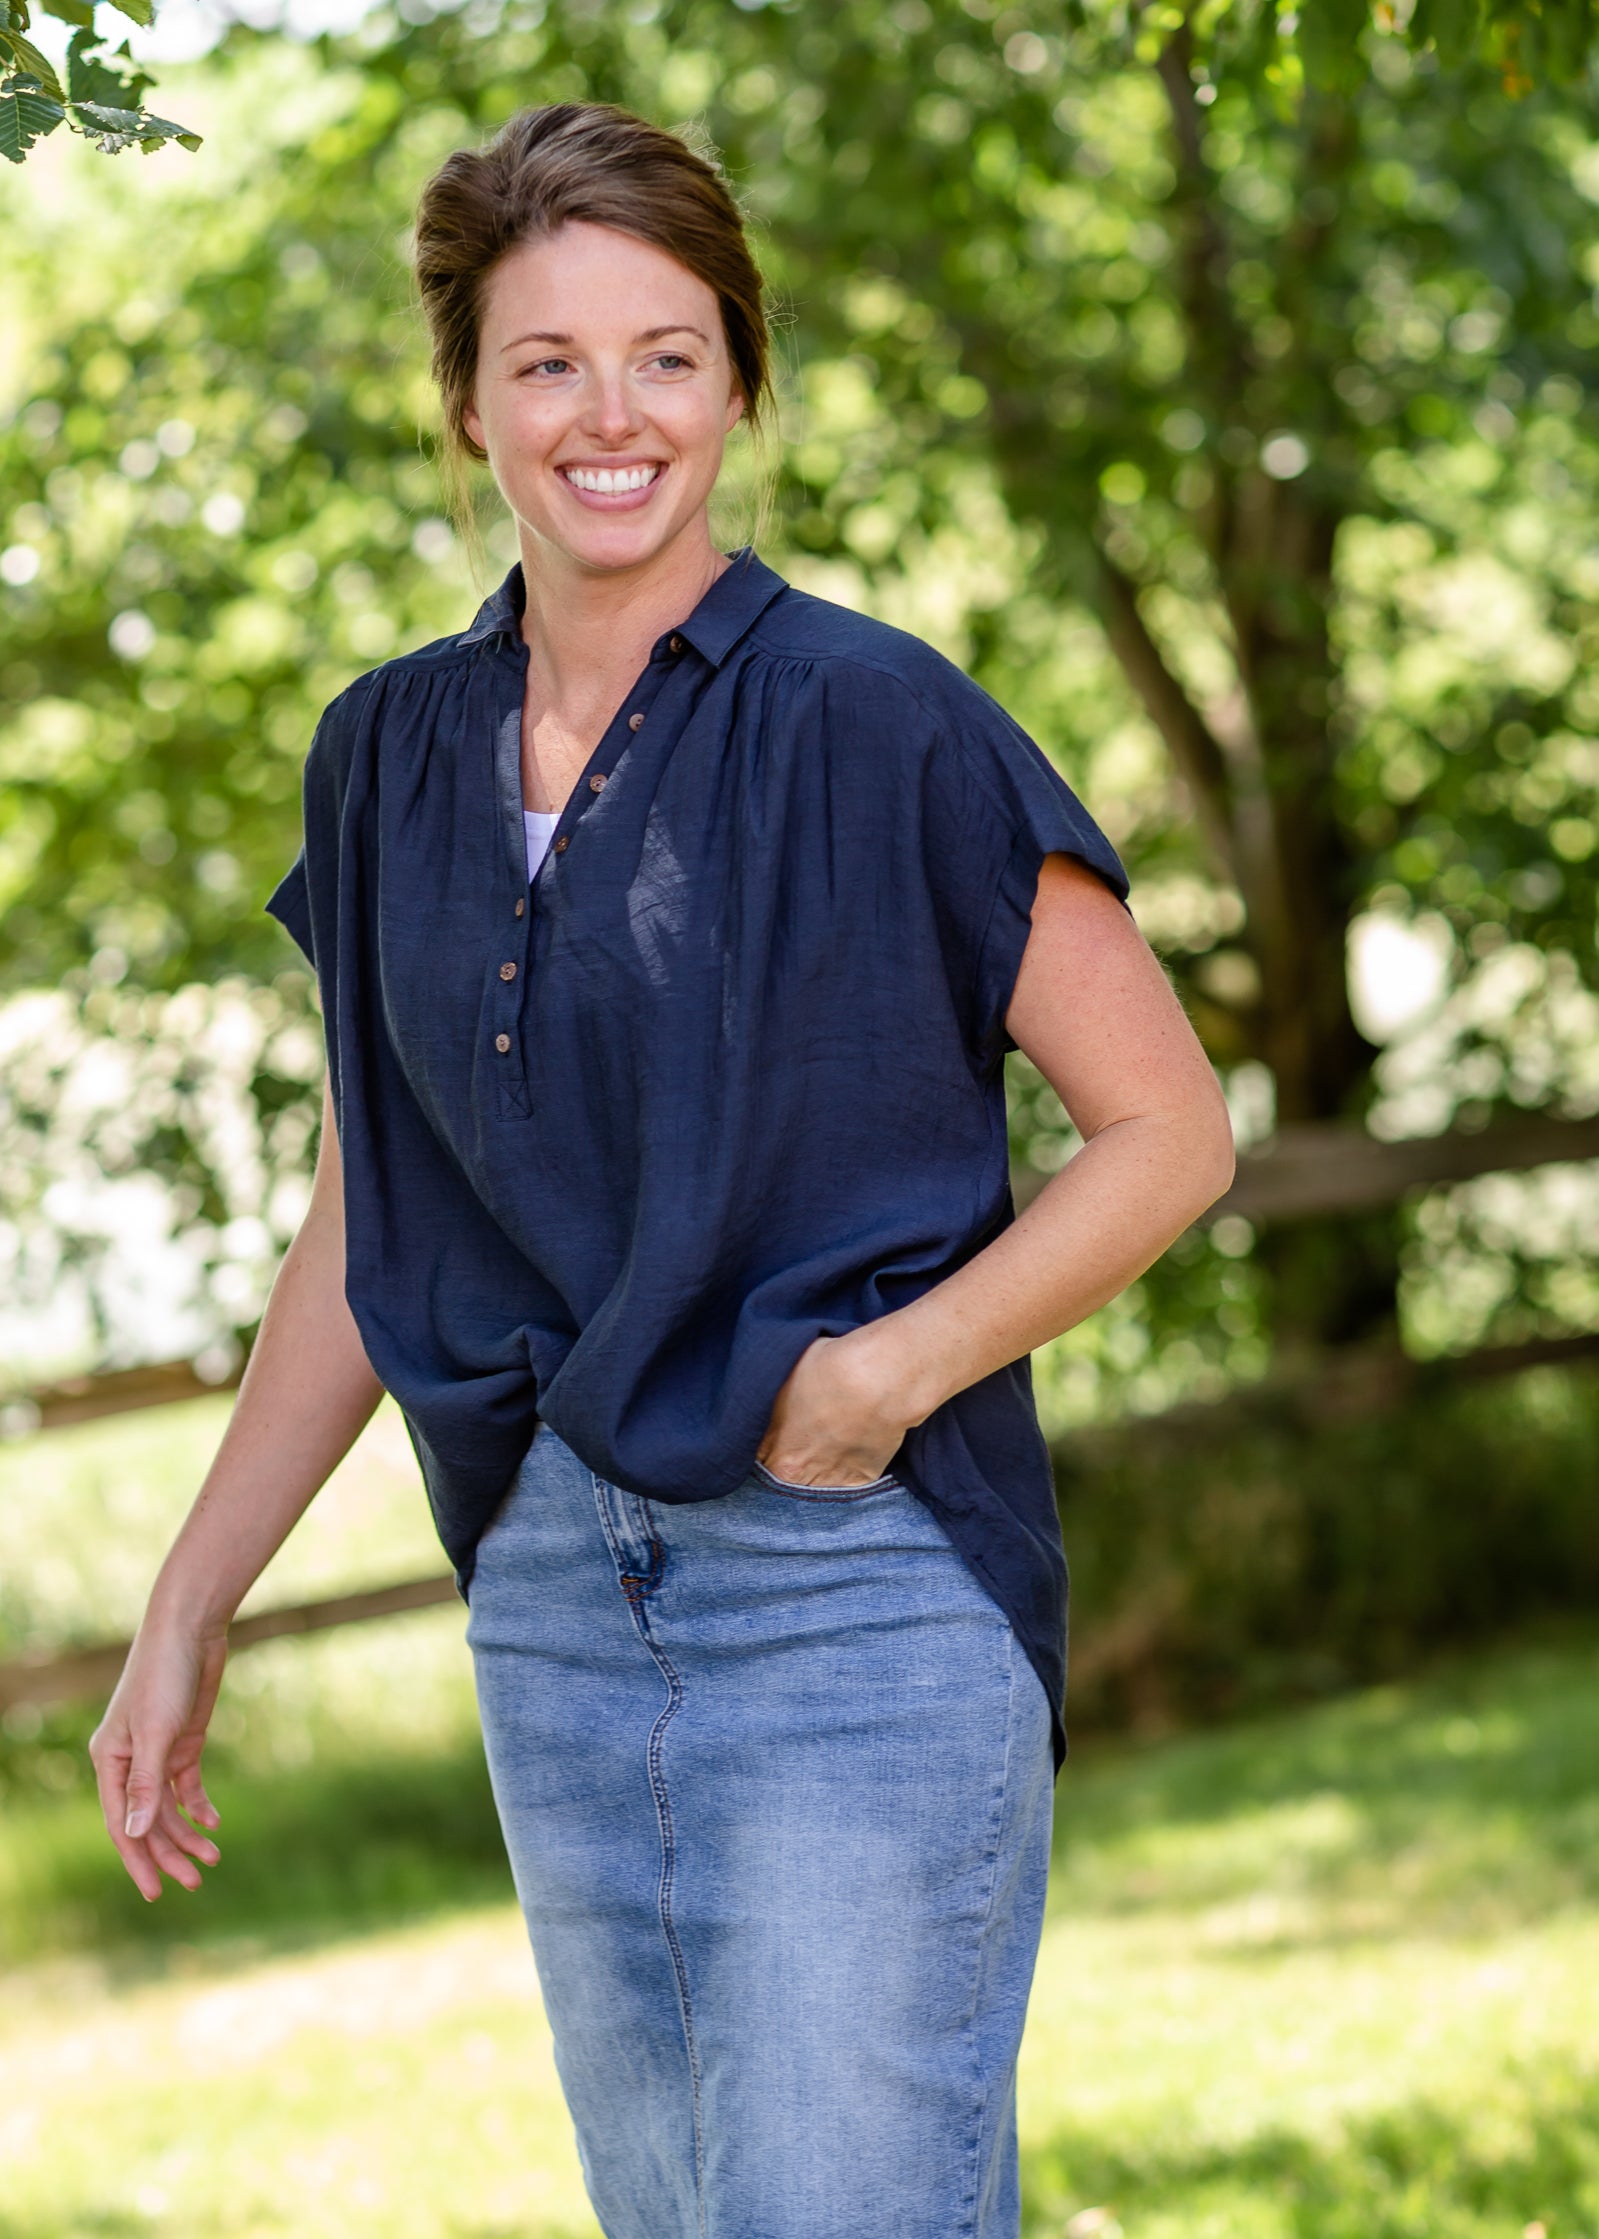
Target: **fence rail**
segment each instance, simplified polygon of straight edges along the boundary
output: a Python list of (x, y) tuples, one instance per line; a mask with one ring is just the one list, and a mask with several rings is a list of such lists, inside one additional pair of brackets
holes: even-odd
[[(435, 1606), (456, 1598), (454, 1574), (445, 1573), (308, 1603), (271, 1609), (235, 1619), (229, 1630), (230, 1650), (236, 1652), (278, 1638), (315, 1632)], [(111, 1693), (132, 1643), (125, 1639), (91, 1645), (64, 1654), (43, 1652), (0, 1665), (0, 1714), (21, 1702), (38, 1706)]]
[[(1234, 1214), (1259, 1223), (1352, 1212), (1394, 1203), (1415, 1189), (1561, 1162), (1599, 1160), (1599, 1118), (1571, 1120), (1540, 1117), (1390, 1144), (1329, 1123), (1284, 1128), (1267, 1143), (1240, 1155), (1235, 1183), (1205, 1218)], [(1393, 1404), (1424, 1379), (1440, 1376), (1498, 1377), (1544, 1363), (1565, 1364), (1599, 1358), (1599, 1332), (1490, 1348), (1423, 1364), (1392, 1348), (1356, 1350), (1341, 1358), (1303, 1363), (1212, 1403), (1182, 1405), (1161, 1415), (1092, 1428), (1062, 1441), (1056, 1458), (1067, 1469), (1124, 1441), (1215, 1435), (1267, 1408), (1296, 1416), (1308, 1425)], [(77, 1377), (11, 1400), (5, 1410), (12, 1431), (57, 1428), (112, 1413), (195, 1398), (237, 1385), (237, 1371), (221, 1381), (204, 1380), (189, 1361)], [(452, 1575), (443, 1574), (236, 1618), (228, 1635), (234, 1652), (271, 1639), (363, 1622), (444, 1603), (456, 1594)], [(54, 1655), (44, 1652), (0, 1665), (0, 1714), (20, 1703), (43, 1705), (110, 1692), (130, 1645), (118, 1640)], [(1017, 1173), (1014, 1193), (1019, 1206), (1038, 1193), (1047, 1176)]]

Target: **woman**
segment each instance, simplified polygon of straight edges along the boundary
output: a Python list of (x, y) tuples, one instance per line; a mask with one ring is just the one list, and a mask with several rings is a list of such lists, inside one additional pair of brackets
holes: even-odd
[[(1042, 1913), (1065, 1650), (1065, 1569), (1026, 1355), (1118, 1293), (1227, 1185), (1231, 1136), (1208, 1065), (1128, 913), (1115, 854), (1034, 745), (965, 677), (919, 641), (795, 591), (748, 552), (717, 552), (706, 519), (728, 432), (768, 402), (760, 280), (721, 178), (682, 142), (612, 108), (527, 110), (484, 152), (452, 156), (422, 196), (416, 250), (447, 426), (458, 453), (486, 459), (516, 523), (522, 559), (466, 631), (360, 678), (322, 717), (306, 768), (305, 849), (269, 903), (319, 972), (330, 1070), (313, 1200), (278, 1280), (218, 1457), (164, 1568), (93, 1752), (112, 1838), (145, 1897), (217, 1861), (199, 1759), (235, 1607), (388, 1389), (404, 1410), (464, 1595), (493, 1783), (595, 2209), (610, 2239), (997, 2239), (1019, 2228), (1013, 2074)], [(1063, 1098), (1085, 1146), (1017, 1220), (1008, 1195), (1002, 1056), (1023, 1048)]]

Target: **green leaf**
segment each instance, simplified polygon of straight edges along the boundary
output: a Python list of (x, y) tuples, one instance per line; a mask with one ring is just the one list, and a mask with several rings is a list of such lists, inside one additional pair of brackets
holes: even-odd
[(138, 144), (148, 153), (173, 140), (192, 151), (202, 144), (201, 137), (178, 123), (156, 116), (145, 110), (89, 100), (74, 100), (71, 105), (72, 117), (104, 153), (116, 153)]
[(147, 79), (129, 83), (96, 50), (98, 44), (93, 33), (80, 30), (74, 35), (68, 49), (68, 86), (74, 103), (94, 103), (112, 107), (137, 109), (140, 105), (139, 96)]
[(95, 142), (102, 152), (115, 153), (137, 144), (144, 120), (141, 111), (90, 101), (74, 101), (71, 105), (73, 119)]
[(150, 27), (154, 20), (155, 11), (153, 0), (112, 0), (120, 12), (144, 28)]
[(93, 29), (94, 11), (90, 0), (39, 0), (44, 12), (60, 21), (87, 29)]
[(122, 106), (142, 107), (144, 92), (156, 82), (149, 72), (141, 68), (132, 56), (129, 42), (125, 40), (114, 50), (113, 61), (127, 65)]
[(0, 156), (19, 164), (35, 141), (56, 129), (66, 113), (61, 105), (46, 96), (29, 91), (0, 89)]
[(0, 30), (0, 52), (10, 51), (16, 69), (35, 80), (46, 95), (57, 102), (65, 100), (64, 91), (48, 58), (15, 30)]
[(176, 123), (145, 112), (142, 119), (141, 144), (146, 153), (153, 153), (163, 144), (173, 140), (193, 153), (202, 145), (202, 136)]

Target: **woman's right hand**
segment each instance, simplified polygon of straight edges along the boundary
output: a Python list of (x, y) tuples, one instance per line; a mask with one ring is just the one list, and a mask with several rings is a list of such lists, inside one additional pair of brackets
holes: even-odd
[(134, 1643), (109, 1706), (89, 1745), (108, 1833), (133, 1881), (149, 1902), (161, 1895), (163, 1872), (192, 1892), (201, 1885), (200, 1865), (216, 1866), (221, 1851), (196, 1825), (216, 1828), (220, 1819), (202, 1784), (200, 1763), (206, 1729), (215, 1704), (227, 1653), (226, 1630), (200, 1636), (147, 1619)]

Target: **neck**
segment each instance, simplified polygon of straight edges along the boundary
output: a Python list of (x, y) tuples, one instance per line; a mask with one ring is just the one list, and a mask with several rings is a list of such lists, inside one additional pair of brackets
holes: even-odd
[(521, 633), (529, 648), (529, 692), (551, 712), (582, 722), (595, 702), (610, 705), (642, 669), (657, 638), (686, 618), (729, 563), (712, 543), (707, 518), (702, 513), (662, 550), (634, 569), (599, 571), (582, 568), (521, 529), (521, 560), (527, 595)]

